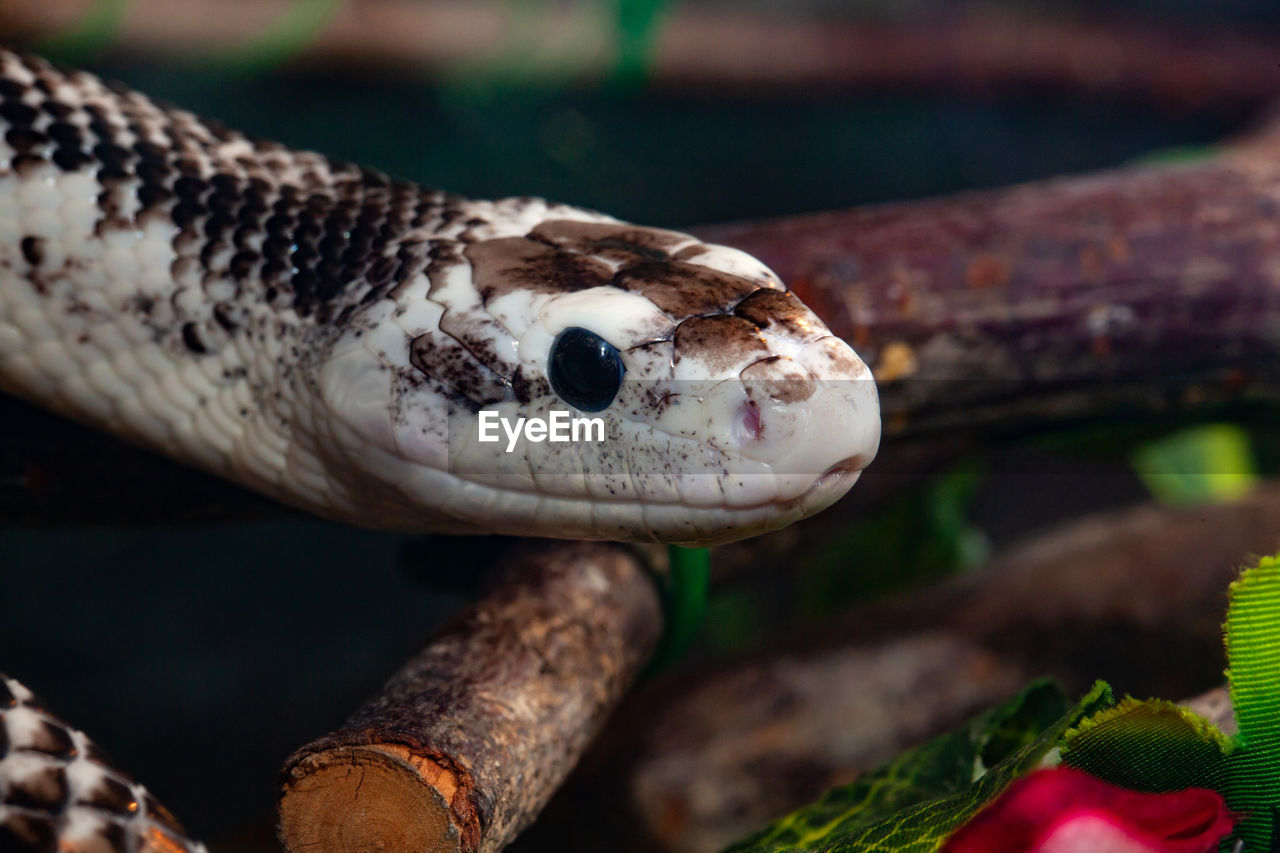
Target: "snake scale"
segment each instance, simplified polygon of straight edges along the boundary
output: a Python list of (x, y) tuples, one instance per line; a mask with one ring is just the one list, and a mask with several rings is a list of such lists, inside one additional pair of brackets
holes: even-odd
[[(0, 50), (0, 388), (325, 517), (374, 528), (694, 543), (720, 542), (775, 529), (825, 507), (845, 493), (875, 453), (880, 431), (876, 386), (863, 362), (761, 263), (737, 249), (703, 244), (687, 234), (630, 225), (601, 214), (527, 197), (479, 202), (393, 180), (373, 171), (244, 136), (96, 77)], [(545, 418), (556, 409), (603, 420), (604, 440), (553, 443), (526, 432), (515, 448), (480, 441), (477, 416)]]
[[(472, 201), (236, 133), (87, 74), (0, 49), (0, 389), (325, 517), (376, 528), (694, 543), (727, 541), (782, 527), (839, 499), (875, 454), (880, 430), (876, 388), (864, 363), (758, 261), (740, 251), (535, 198)], [(104, 764), (85, 736), (42, 711), (24, 686), (0, 676), (0, 843), (35, 849), (200, 851), (146, 791)], [(556, 443), (525, 432), (510, 448), (481, 441), (480, 416), (543, 418), (557, 410), (599, 417), (605, 428), (601, 440)]]

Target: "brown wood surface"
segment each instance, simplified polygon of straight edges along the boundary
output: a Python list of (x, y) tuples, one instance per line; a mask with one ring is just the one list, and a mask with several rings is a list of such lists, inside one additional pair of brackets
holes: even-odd
[(699, 236), (745, 249), (772, 266), (818, 314), (871, 364), (881, 388), (886, 440), (954, 435), (957, 430), (990, 435), (1082, 420), (1214, 411), (1223, 405), (1280, 402), (1280, 157), (1273, 127), (1198, 163), (1141, 166), (942, 198), (700, 229)]
[(525, 544), (495, 589), (472, 605), (336, 731), (300, 748), (285, 764), (280, 805), (280, 837), (287, 851), (311, 853), (392, 850), (496, 852), (531, 822), (571, 768), (654, 649), (663, 621), (656, 587), (635, 550), (604, 544)]

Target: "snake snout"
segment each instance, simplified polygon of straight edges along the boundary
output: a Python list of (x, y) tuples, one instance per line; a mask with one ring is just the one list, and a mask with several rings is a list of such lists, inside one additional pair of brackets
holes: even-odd
[(758, 405), (753, 400), (744, 403), (739, 407), (736, 422), (736, 431), (739, 439), (745, 442), (757, 441), (762, 437), (763, 425)]

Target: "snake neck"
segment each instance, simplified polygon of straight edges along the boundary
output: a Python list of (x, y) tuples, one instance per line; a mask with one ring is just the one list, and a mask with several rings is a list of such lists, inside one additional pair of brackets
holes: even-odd
[[(532, 199), (479, 202), (389, 179), (379, 172), (245, 136), (86, 74), (0, 49), (0, 388), (319, 514), (380, 526), (418, 527), (422, 511), (367, 471), (368, 431), (334, 416), (333, 396), (368, 392), (371, 378), (380, 387), (363, 410), (384, 413), (431, 369), (442, 395), (464, 380), (506, 386), (467, 349), (491, 353), (492, 320), (439, 334), (444, 308), (431, 298), (436, 286), (448, 288), (466, 246), (505, 226), (521, 234), (553, 209), (579, 217), (606, 218)], [(367, 355), (357, 376), (330, 368), (338, 351)], [(428, 351), (441, 363), (423, 364)]]
[(368, 170), (243, 136), (79, 72), (65, 72), (44, 61), (0, 50), (0, 373), (0, 387), (289, 500), (318, 505), (352, 500), (324, 478), (324, 436), (315, 407), (315, 366), (342, 337), (361, 334), (361, 311), (420, 274), (432, 261), (432, 236), (465, 219), (457, 200)]

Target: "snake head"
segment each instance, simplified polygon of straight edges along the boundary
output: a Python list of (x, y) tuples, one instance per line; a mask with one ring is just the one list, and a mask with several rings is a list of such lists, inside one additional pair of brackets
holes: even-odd
[(876, 453), (881, 427), (875, 384), (866, 365), (759, 261), (735, 249), (704, 244), (688, 234), (644, 228), (530, 198), (487, 203), (446, 241), (436, 241), (422, 273), (364, 311), (361, 338), (338, 342), (320, 383), (326, 406), (374, 451), (347, 455), (364, 476), (348, 486), (381, 526), (694, 544), (729, 541), (779, 528), (829, 506), (850, 488)]

